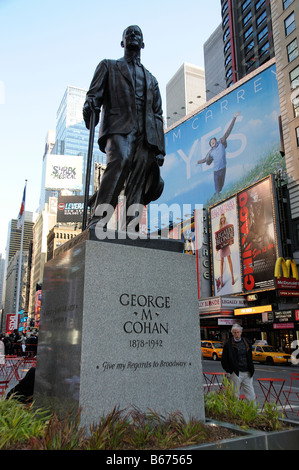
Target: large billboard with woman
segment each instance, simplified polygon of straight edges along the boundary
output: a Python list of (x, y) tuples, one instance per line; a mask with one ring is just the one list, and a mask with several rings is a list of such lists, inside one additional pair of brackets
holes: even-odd
[(238, 215), (237, 198), (235, 196), (210, 209), (211, 241), (213, 265), (213, 274), (212, 278), (214, 283), (214, 295), (226, 295), (234, 293), (238, 293), (242, 291), (242, 285), (240, 259), (238, 220)]

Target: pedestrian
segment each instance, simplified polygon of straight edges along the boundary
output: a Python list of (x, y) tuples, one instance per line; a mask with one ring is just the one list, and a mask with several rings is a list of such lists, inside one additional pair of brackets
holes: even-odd
[(7, 332), (3, 340), (5, 347), (5, 355), (11, 355), (12, 353), (12, 342), (9, 334)]
[(247, 400), (255, 402), (256, 396), (253, 385), (253, 381), (254, 367), (252, 357), (252, 347), (250, 341), (242, 335), (243, 328), (238, 324), (234, 324), (231, 330), (232, 336), (224, 345), (221, 363), (224, 370), (231, 375), (229, 379), (233, 385), (234, 391), (237, 397), (239, 397), (241, 388), (242, 389)]
[(27, 338), (26, 343), (26, 351), (30, 352), (29, 353), (29, 357), (33, 357), (36, 356), (37, 352), (38, 337), (35, 331), (31, 333), (29, 338)]
[(3, 341), (3, 337), (1, 335), (0, 344), (0, 364), (5, 364), (5, 346)]
[(26, 341), (27, 337), (25, 332), (22, 332), (21, 339), (20, 341), (22, 350), (22, 355), (25, 356), (26, 350)]

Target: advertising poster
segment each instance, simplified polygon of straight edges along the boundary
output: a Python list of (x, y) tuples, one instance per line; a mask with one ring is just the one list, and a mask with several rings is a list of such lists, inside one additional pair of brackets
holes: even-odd
[(239, 242), (238, 221), (237, 197), (233, 197), (220, 204), (211, 208), (210, 212), (211, 238), (213, 269), (214, 295), (226, 295), (238, 293), (242, 292), (242, 282), (240, 260)]
[(272, 178), (270, 177), (238, 193), (240, 240), (241, 253), (243, 277), (243, 288), (245, 293), (255, 290), (261, 290), (274, 287), (274, 277), (275, 265), (278, 254), (278, 248), (276, 242), (276, 234), (275, 219), (273, 203)]
[(58, 155), (50, 154), (46, 156), (47, 161), (46, 166), (46, 170), (45, 189), (59, 189), (82, 190), (82, 180), (83, 158), (82, 156)]
[(57, 222), (61, 223), (68, 222), (81, 222), (83, 217), (84, 203), (84, 196), (58, 196), (57, 213)]
[[(273, 62), (242, 83), (231, 88), (217, 100), (212, 101), (193, 115), (165, 133), (166, 149), (165, 162), (161, 169), (161, 175), (165, 182), (164, 190), (157, 203), (167, 206), (176, 204), (183, 208), (187, 204), (201, 204), (205, 207), (210, 207), (231, 196), (280, 168), (284, 169), (285, 164), (279, 152), (281, 148), (278, 118), (280, 114), (280, 109), (275, 64)], [(186, 214), (182, 208), (182, 217)]]
[(208, 219), (208, 214), (206, 209), (196, 209), (194, 215), (195, 241), (196, 261), (197, 269), (198, 289), (198, 293), (199, 299), (206, 298), (211, 296), (210, 269), (210, 259), (209, 242)]
[[(13, 332), (15, 328), (15, 314), (7, 314), (6, 317), (6, 327), (5, 332), (9, 334)], [(17, 328), (18, 330), (19, 323), (19, 319), (18, 317), (18, 323)]]

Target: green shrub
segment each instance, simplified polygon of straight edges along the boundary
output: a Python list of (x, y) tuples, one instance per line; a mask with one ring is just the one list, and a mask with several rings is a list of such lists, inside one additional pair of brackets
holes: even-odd
[(0, 400), (0, 449), (13, 449), (17, 448), (30, 440), (31, 438), (41, 436), (45, 429), (47, 421), (49, 418), (49, 413), (41, 410), (35, 410), (30, 406), (26, 406), (21, 404), (12, 397), (6, 399), (2, 396)]
[(283, 414), (279, 412), (276, 405), (272, 403), (265, 403), (264, 407), (262, 411), (259, 408), (259, 404), (245, 400), (240, 400), (235, 393), (233, 383), (229, 382), (227, 378), (224, 378), (223, 383), (223, 387), (217, 392), (211, 392), (205, 395), (205, 404), (206, 416), (213, 419), (225, 421), (237, 424), (246, 429), (250, 427), (270, 431), (276, 430), (283, 427), (283, 425), (280, 420), (283, 416)]

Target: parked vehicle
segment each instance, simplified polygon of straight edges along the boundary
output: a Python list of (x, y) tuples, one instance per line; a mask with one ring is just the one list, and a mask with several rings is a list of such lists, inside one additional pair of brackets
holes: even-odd
[(202, 342), (201, 340), (201, 350), (204, 358), (205, 357), (210, 358), (216, 361), (221, 359), (223, 348), (223, 343), (218, 341), (203, 340)]
[(286, 353), (275, 351), (273, 347), (270, 345), (254, 344), (252, 347), (252, 354), (253, 360), (270, 365), (277, 364), (291, 364), (291, 355)]

